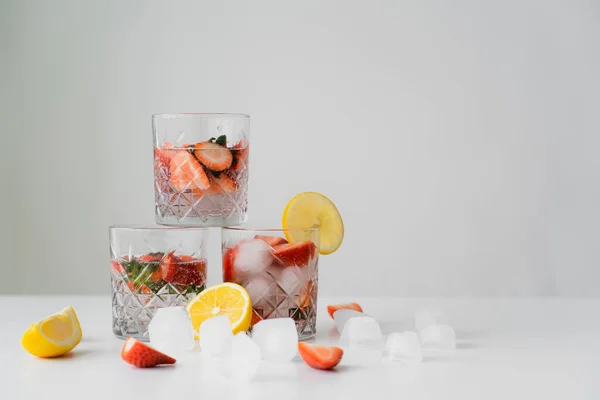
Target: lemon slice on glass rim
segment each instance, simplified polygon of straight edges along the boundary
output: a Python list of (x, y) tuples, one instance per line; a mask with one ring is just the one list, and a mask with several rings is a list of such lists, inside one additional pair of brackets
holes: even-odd
[(318, 227), (320, 239), (320, 254), (325, 255), (333, 253), (340, 247), (344, 237), (344, 226), (342, 218), (335, 204), (328, 198), (322, 194), (315, 192), (304, 192), (297, 195), (289, 201), (283, 213), (282, 220), (282, 226), (287, 240), (292, 243), (296, 242), (303, 241), (304, 232), (296, 231), (290, 228), (295, 228)]

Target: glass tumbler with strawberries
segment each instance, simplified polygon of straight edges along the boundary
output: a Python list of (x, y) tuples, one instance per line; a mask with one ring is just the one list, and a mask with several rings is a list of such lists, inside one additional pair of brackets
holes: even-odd
[(148, 326), (157, 309), (164, 307), (185, 306), (189, 300), (206, 288), (206, 280), (207, 262), (205, 256), (205, 244), (209, 231), (205, 228), (146, 227), (140, 226), (111, 226), (109, 231), (112, 296), (113, 333), (120, 338), (133, 337), (142, 340), (148, 340)]
[(153, 115), (155, 210), (156, 222), (162, 225), (215, 226), (236, 225), (245, 222), (247, 207), (250, 119), (249, 115), (237, 114), (159, 114)]
[[(295, 320), (300, 339), (307, 339), (315, 335), (317, 290), (318, 284), (319, 236), (317, 228), (255, 230), (235, 227), (227, 227), (222, 230), (223, 273), (223, 281), (238, 283), (246, 289), (250, 297), (253, 309), (252, 325), (263, 319), (289, 317)], [(293, 237), (293, 242), (287, 239)]]

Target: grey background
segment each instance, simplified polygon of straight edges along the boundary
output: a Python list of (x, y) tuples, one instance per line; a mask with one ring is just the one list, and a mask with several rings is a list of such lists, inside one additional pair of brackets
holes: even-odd
[[(108, 293), (108, 224), (153, 222), (153, 200), (150, 114), (160, 112), (226, 111), (252, 114), (250, 222), (277, 225), (288, 198), (304, 190), (321, 191), (337, 203), (346, 223), (346, 239), (340, 251), (321, 260), (320, 292), (331, 296), (529, 296), (534, 295), (599, 296), (599, 205), (600, 4), (595, 1), (354, 1), (256, 2), (68, 1), (1, 1), (0, 6), (2, 144), (2, 275), (0, 293)], [(209, 281), (220, 281), (219, 231), (214, 228), (210, 242)]]

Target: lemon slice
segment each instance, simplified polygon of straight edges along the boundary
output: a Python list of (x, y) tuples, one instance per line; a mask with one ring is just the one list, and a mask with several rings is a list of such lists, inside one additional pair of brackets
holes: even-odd
[[(320, 235), (320, 254), (326, 255), (332, 253), (338, 249), (343, 241), (344, 233), (344, 227), (342, 218), (338, 210), (332, 201), (322, 194), (314, 192), (304, 192), (295, 196), (287, 205), (284, 211), (282, 219), (282, 226), (284, 229), (295, 228), (318, 227)], [(303, 232), (291, 230), (289, 231), (284, 231), (286, 238), (291, 242), (297, 242), (305, 240)]]
[(252, 308), (250, 298), (246, 290), (238, 284), (227, 282), (209, 287), (190, 300), (186, 308), (190, 316), (194, 331), (197, 332), (202, 322), (212, 317), (220, 315), (228, 315), (232, 328), (234, 334), (249, 329), (252, 315)]
[(36, 356), (46, 358), (60, 356), (68, 352), (77, 346), (81, 340), (82, 334), (81, 327), (75, 312), (70, 305), (63, 310), (44, 319), (35, 324), (31, 324), (22, 337), (22, 344), (26, 351)]

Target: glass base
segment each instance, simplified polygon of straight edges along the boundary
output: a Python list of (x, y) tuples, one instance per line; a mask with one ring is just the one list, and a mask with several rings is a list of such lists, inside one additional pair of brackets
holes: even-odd
[(211, 216), (207, 217), (190, 217), (180, 218), (174, 215), (164, 216), (156, 215), (156, 223), (160, 225), (173, 226), (218, 227), (240, 225), (246, 221), (246, 213), (242, 215), (233, 215), (226, 217), (215, 217)]

